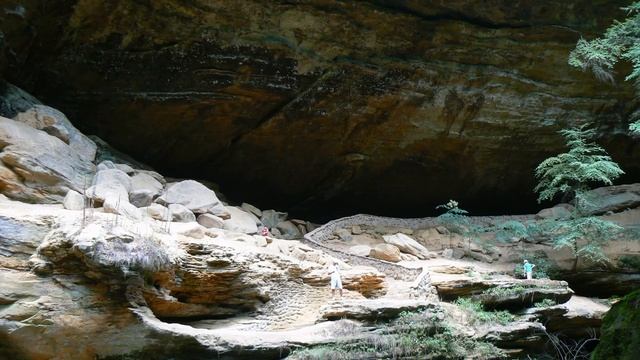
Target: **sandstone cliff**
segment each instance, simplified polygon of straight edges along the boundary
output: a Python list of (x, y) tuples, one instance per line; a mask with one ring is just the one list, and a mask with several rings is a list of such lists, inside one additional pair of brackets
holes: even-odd
[(475, 211), (528, 210), (532, 208), (532, 170), (539, 161), (563, 146), (557, 129), (584, 121), (595, 122), (604, 145), (635, 181), (640, 173), (637, 163), (638, 147), (624, 132), (629, 115), (637, 106), (631, 87), (621, 81), (616, 85), (600, 83), (567, 65), (567, 54), (581, 35), (591, 36), (619, 16), (625, 1), (418, 1), (369, 1), (345, 2), (328, 0), (288, 1), (125, 1), (59, 0), (53, 1), (3, 0), (1, 13), (4, 55), (0, 64), (5, 77), (62, 109), (83, 131), (99, 135), (123, 151), (172, 174), (210, 179), (221, 183), (230, 195), (282, 208), (321, 211), (332, 205), (336, 212), (370, 212), (421, 215), (453, 196)]

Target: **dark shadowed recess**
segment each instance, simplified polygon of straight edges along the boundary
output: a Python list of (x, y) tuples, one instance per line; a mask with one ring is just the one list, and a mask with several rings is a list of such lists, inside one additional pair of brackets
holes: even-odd
[(98, 135), (119, 150), (171, 177), (215, 181), (232, 202), (249, 202), (261, 208), (289, 211), (292, 216), (320, 222), (357, 213), (405, 217), (437, 216), (436, 206), (454, 198), (472, 215), (529, 214), (551, 204), (537, 204), (532, 190), (535, 184), (533, 172), (539, 161), (564, 150), (558, 129), (588, 121), (596, 124), (600, 142), (628, 174), (617, 183), (640, 181), (640, 141), (629, 136), (626, 130), (630, 115), (639, 107), (632, 84), (624, 82), (621, 70), (616, 85), (599, 83), (590, 75), (568, 66), (566, 58), (580, 36), (591, 37), (605, 29), (629, 1), (474, 0), (428, 1), (227, 1), (154, 1), (0, 0), (0, 76), (64, 112), (83, 133)]

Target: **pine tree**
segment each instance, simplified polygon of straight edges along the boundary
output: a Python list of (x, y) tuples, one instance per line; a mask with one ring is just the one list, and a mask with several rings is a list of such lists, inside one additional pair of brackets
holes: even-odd
[[(603, 37), (597, 38), (590, 41), (581, 38), (569, 58), (569, 64), (584, 70), (591, 70), (599, 80), (613, 81), (612, 73), (615, 65), (622, 59), (632, 63), (632, 72), (625, 77), (627, 81), (634, 80), (636, 87), (640, 93), (640, 1), (636, 1), (624, 9), (627, 13), (628, 17), (622, 21), (616, 21), (606, 31)], [(631, 132), (640, 134), (640, 112), (636, 112), (635, 120), (629, 127)]]
[(602, 249), (604, 243), (618, 234), (623, 229), (614, 223), (589, 215), (588, 211), (592, 201), (585, 194), (593, 184), (602, 183), (606, 185), (612, 185), (612, 181), (624, 173), (620, 168), (607, 154), (605, 150), (591, 141), (594, 135), (594, 131), (584, 126), (564, 130), (560, 132), (565, 138), (569, 151), (544, 160), (535, 170), (535, 175), (540, 180), (534, 191), (539, 193), (538, 201), (551, 200), (558, 194), (573, 197), (574, 211), (569, 219), (557, 220), (543, 226), (551, 236), (556, 249), (570, 248), (574, 256), (573, 270), (577, 268), (579, 258), (583, 258), (596, 263), (604, 263), (607, 259)]
[[(459, 208), (459, 203), (454, 200), (449, 200), (448, 204), (438, 205), (435, 209), (444, 209), (446, 212), (438, 216), (438, 219), (443, 226), (451, 233), (459, 234), (460, 235), (467, 240), (467, 250), (469, 250), (471, 245), (471, 241), (475, 240), (481, 228), (473, 223), (468, 216), (468, 211)], [(451, 235), (450, 238), (450, 247), (452, 246), (451, 241)]]
[(582, 195), (588, 190), (590, 185), (597, 183), (612, 185), (612, 181), (624, 173), (617, 164), (607, 154), (605, 150), (591, 141), (595, 134), (594, 129), (588, 129), (586, 124), (575, 128), (561, 130), (560, 132), (565, 138), (569, 151), (544, 160), (535, 170), (535, 175), (540, 180), (534, 190), (539, 194), (538, 201), (552, 200), (556, 195), (561, 194), (577, 197), (579, 201), (583, 200)]

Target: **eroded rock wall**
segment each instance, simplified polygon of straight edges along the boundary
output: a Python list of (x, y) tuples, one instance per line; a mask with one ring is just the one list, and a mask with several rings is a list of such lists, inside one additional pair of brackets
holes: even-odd
[(580, 35), (593, 36), (620, 15), (625, 1), (446, 1), (373, 1), (345, 2), (326, 0), (290, 1), (123, 1), (61, 0), (47, 2), (4, 0), (3, 29), (4, 35), (4, 75), (66, 112), (83, 131), (97, 134), (121, 150), (175, 175), (207, 178), (220, 182), (226, 192), (261, 204), (300, 211), (333, 207), (337, 213), (376, 212), (388, 215), (421, 215), (453, 196), (473, 210), (529, 210), (533, 205), (533, 169), (543, 158), (563, 148), (557, 129), (584, 121), (595, 122), (603, 143), (634, 180), (640, 173), (637, 163), (638, 145), (624, 134), (629, 115), (636, 107), (632, 86), (621, 81), (617, 85), (603, 84), (567, 65), (567, 57)]

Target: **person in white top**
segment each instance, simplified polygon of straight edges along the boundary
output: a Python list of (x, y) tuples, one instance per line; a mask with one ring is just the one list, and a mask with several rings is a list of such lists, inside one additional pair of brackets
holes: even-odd
[(337, 261), (334, 261), (332, 266), (330, 266), (329, 271), (329, 272), (331, 276), (331, 285), (332, 297), (336, 298), (335, 297), (335, 294), (338, 289), (339, 291), (340, 297), (342, 297), (342, 285), (340, 273), (340, 269)]

